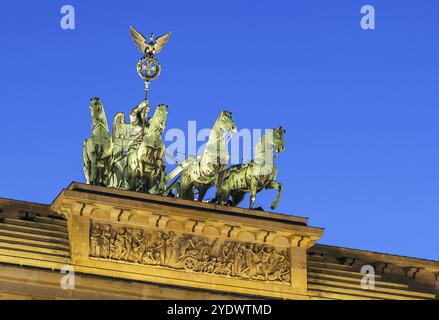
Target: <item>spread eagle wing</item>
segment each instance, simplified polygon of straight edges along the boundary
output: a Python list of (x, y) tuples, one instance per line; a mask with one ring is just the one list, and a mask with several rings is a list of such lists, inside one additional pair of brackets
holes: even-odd
[(169, 32), (161, 36), (156, 39), (156, 44), (155, 42), (154, 49), (155, 53), (159, 53), (161, 50), (166, 44), (167, 43), (170, 36), (171, 32)]
[(130, 26), (130, 31), (132, 38), (132, 39), (142, 53), (144, 53), (147, 46), (146, 43), (146, 38), (139, 32), (134, 28)]

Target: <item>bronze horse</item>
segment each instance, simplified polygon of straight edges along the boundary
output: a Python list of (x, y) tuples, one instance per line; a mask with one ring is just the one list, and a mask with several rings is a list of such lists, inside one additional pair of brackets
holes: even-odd
[(275, 209), (279, 203), (282, 190), (282, 184), (276, 181), (277, 169), (274, 163), (275, 153), (283, 152), (285, 148), (284, 135), (285, 131), (282, 127), (278, 127), (267, 132), (260, 140), (256, 146), (254, 154), (254, 158), (250, 163), (237, 165), (230, 167), (227, 172), (222, 184), (220, 190), (217, 194), (217, 202), (224, 204), (228, 204), (232, 206), (236, 206), (243, 200), (246, 193), (251, 193), (249, 209), (253, 208), (257, 193), (263, 189), (278, 189), (276, 200), (271, 205), (271, 209)]
[(198, 190), (198, 201), (202, 201), (208, 189), (215, 185), (217, 187), (221, 185), (222, 178), (226, 170), (229, 159), (225, 137), (227, 133), (235, 134), (237, 128), (231, 112), (227, 111), (223, 111), (217, 119), (210, 133), (209, 138), (202, 156), (195, 159), (191, 163), (181, 174), (179, 184), (177, 184), (177, 193), (181, 198), (194, 200), (194, 189)]
[(109, 132), (107, 120), (103, 105), (98, 97), (96, 97), (91, 99), (90, 109), (92, 121), (92, 134), (89, 138), (85, 140), (83, 147), (83, 166), (87, 184), (106, 186), (110, 175), (112, 160), (112, 140)]

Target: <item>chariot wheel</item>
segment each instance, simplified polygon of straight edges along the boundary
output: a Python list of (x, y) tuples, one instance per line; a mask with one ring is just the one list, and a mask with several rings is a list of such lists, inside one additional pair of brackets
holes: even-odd
[(192, 271), (195, 269), (197, 262), (194, 258), (190, 257), (186, 257), (184, 261), (184, 266), (185, 270)]

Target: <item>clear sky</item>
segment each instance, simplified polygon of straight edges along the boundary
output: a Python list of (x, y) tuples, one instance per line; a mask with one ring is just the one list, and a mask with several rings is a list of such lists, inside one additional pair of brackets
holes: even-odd
[[(209, 127), (223, 108), (231, 110), (239, 128), (269, 128), (282, 124), (286, 129), (286, 151), (275, 160), (279, 170), (278, 180), (284, 183), (284, 194), (277, 211), (307, 217), (312, 225), (326, 228), (322, 243), (439, 260), (439, 99), (438, 22), (439, 2), (435, 0), (363, 1), (350, 0), (256, 1), (73, 1), (35, 0), (31, 1), (2, 1), (0, 5), (0, 103), (1, 107), (0, 197), (48, 203), (72, 181), (85, 181), (82, 169), (82, 143), (90, 133), (89, 97), (101, 96), (110, 122), (117, 110), (127, 112), (143, 98), (143, 84), (136, 74), (135, 65), (140, 54), (130, 39), (129, 26), (133, 25), (146, 34), (173, 32), (169, 43), (158, 56), (163, 66), (160, 78), (151, 84), (150, 99), (154, 106), (160, 102), (169, 104), (168, 128), (186, 128), (188, 120), (196, 120), (200, 128)], [(76, 30), (60, 29), (60, 7), (70, 3), (76, 10)], [(362, 4), (372, 4), (376, 11), (376, 29), (365, 31), (360, 28)], [(266, 207), (275, 196), (275, 191), (263, 191), (256, 201)]]

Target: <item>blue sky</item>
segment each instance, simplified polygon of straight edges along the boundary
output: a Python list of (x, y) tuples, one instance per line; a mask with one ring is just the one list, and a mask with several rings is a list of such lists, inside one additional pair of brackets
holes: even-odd
[[(346, 0), (268, 1), (67, 1), (41, 0), (0, 3), (0, 49), (1, 158), (0, 197), (48, 203), (72, 181), (84, 181), (81, 154), (83, 140), (90, 134), (89, 97), (100, 96), (110, 119), (118, 111), (127, 112), (142, 99), (143, 85), (134, 68), (140, 54), (129, 37), (129, 26), (133, 25), (146, 34), (173, 31), (169, 44), (158, 56), (163, 66), (161, 77), (151, 85), (150, 98), (152, 104), (165, 103), (170, 105), (168, 127), (185, 129), (189, 120), (196, 120), (199, 128), (210, 127), (222, 108), (232, 110), (239, 128), (267, 128), (282, 125), (287, 129), (286, 152), (275, 159), (279, 170), (278, 180), (284, 183), (284, 195), (277, 212), (310, 217), (310, 224), (326, 228), (322, 243), (439, 260), (439, 243), (437, 233), (439, 222), (439, 120), (438, 2), (433, 0), (367, 1)], [(372, 4), (376, 11), (376, 30), (363, 31), (360, 27), (360, 9), (363, 4)], [(76, 30), (60, 29), (60, 8), (67, 3), (76, 8)], [(267, 206), (275, 196), (275, 191), (263, 191), (256, 202)]]

